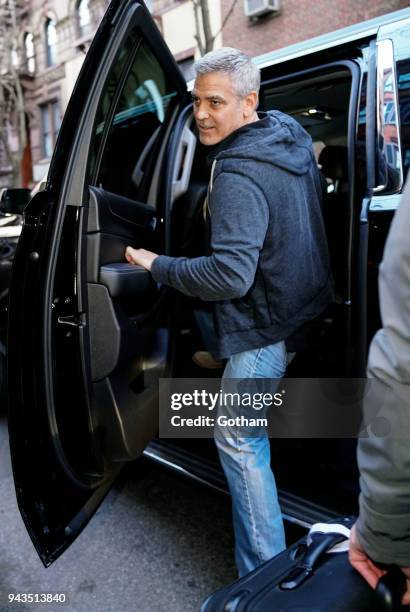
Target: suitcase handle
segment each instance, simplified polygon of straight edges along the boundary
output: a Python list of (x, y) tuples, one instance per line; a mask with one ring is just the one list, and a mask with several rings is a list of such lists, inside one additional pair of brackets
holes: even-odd
[(340, 533), (331, 533), (325, 534), (319, 533), (312, 535), (312, 542), (307, 549), (298, 564), (291, 569), (284, 579), (280, 582), (279, 587), (284, 590), (292, 590), (298, 588), (313, 572), (321, 556), (335, 545), (347, 539), (346, 536)]
[[(279, 583), (279, 587), (284, 590), (292, 590), (297, 588), (307, 579), (312, 575), (322, 555), (340, 542), (346, 540), (346, 536), (340, 533), (316, 533), (311, 535), (312, 541), (303, 555), (300, 561), (290, 571), (283, 580)], [(382, 605), (386, 611), (393, 612), (401, 609), (401, 601), (407, 587), (407, 582), (406, 577), (400, 569), (396, 566), (385, 566), (387, 572), (379, 581), (376, 587), (376, 592)]]
[(378, 595), (381, 602), (383, 602), (386, 611), (393, 611), (401, 609), (401, 600), (407, 588), (407, 581), (406, 577), (398, 566), (387, 566), (387, 572), (379, 581), (376, 587), (376, 592)]

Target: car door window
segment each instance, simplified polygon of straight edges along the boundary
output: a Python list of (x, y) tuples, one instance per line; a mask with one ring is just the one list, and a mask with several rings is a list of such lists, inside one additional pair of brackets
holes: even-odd
[[(167, 123), (167, 119), (176, 101), (177, 93), (170, 83), (167, 75), (146, 43), (141, 42), (131, 63), (127, 62), (130, 53), (129, 44), (125, 46), (108, 79), (97, 115), (91, 158), (91, 177), (90, 184), (101, 187), (111, 192), (131, 198), (144, 199), (144, 189), (147, 185), (147, 181), (142, 181), (142, 174), (150, 175), (150, 171), (157, 157), (155, 153), (158, 144), (161, 127)], [(139, 162), (142, 154), (144, 159), (144, 168), (140, 169), (136, 180), (135, 169)]]
[(404, 170), (404, 179), (406, 178), (410, 164), (410, 60), (405, 59), (397, 63), (398, 83), (398, 92), (401, 130), (401, 140), (403, 160)]

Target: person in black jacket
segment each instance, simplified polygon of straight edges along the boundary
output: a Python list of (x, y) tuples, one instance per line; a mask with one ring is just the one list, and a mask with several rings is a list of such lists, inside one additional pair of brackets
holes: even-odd
[[(222, 380), (242, 378), (282, 378), (287, 365), (286, 339), (304, 323), (319, 315), (332, 299), (332, 283), (327, 245), (321, 210), (322, 186), (309, 135), (294, 119), (278, 111), (257, 113), (260, 72), (249, 56), (233, 48), (223, 48), (204, 55), (195, 65), (197, 75), (192, 93), (194, 115), (201, 143), (212, 147), (209, 161), (212, 166), (206, 208), (210, 235), (207, 255), (191, 259), (170, 257), (128, 247), (125, 258), (150, 270), (155, 281), (169, 285), (189, 296), (212, 302), (216, 339), (215, 357), (228, 359)], [(241, 576), (285, 547), (284, 531), (274, 478), (270, 466), (270, 448), (266, 432), (257, 431), (245, 436), (236, 429), (216, 425), (215, 440), (232, 495), (237, 565)], [(234, 413), (242, 417), (239, 407)]]

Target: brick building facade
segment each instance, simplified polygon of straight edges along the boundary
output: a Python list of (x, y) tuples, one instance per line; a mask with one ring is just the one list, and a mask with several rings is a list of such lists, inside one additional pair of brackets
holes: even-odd
[[(230, 14), (221, 33), (216, 39), (214, 47), (231, 46), (240, 48), (254, 56), (369, 19), (410, 6), (410, 0), (275, 0), (280, 8), (278, 12), (272, 12), (256, 18), (246, 16), (244, 8), (247, 1), (254, 4), (256, 0), (207, 0), (211, 19), (212, 33), (218, 33), (226, 16)], [(157, 23), (165, 39), (188, 79), (193, 75), (191, 68), (194, 61), (199, 55), (198, 47), (194, 37), (195, 31), (195, 24), (193, 16), (193, 0), (153, 0), (153, 13)], [(262, 4), (268, 0), (257, 0), (256, 4)]]
[[(273, 13), (254, 19), (245, 16), (244, 9), (244, 0), (237, 0), (233, 11), (224, 28), (222, 40), (224, 46), (231, 46), (240, 48), (254, 56), (350, 25), (410, 6), (410, 0), (281, 0), (279, 14)], [(226, 15), (232, 5), (233, 0), (221, 0), (222, 8), (222, 16)]]

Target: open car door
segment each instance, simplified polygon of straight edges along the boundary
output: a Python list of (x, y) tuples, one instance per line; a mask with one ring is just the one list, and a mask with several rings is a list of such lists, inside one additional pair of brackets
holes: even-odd
[(381, 324), (379, 313), (375, 314), (374, 304), (378, 304), (378, 287), (377, 283), (378, 271), (389, 226), (399, 201), (404, 182), (404, 177), (399, 118), (398, 84), (396, 70), (395, 47), (395, 40), (409, 34), (410, 20), (406, 20), (401, 28), (395, 30), (394, 24), (379, 27), (376, 39), (371, 40), (369, 46), (367, 81), (366, 128), (366, 162), (367, 190), (361, 206), (359, 231), (357, 285), (359, 312), (357, 323), (358, 357), (358, 374), (365, 377), (367, 357), (370, 340)]
[(11, 284), (8, 347), (9, 428), (13, 471), (19, 508), (33, 542), (45, 566), (50, 564), (71, 544), (93, 514), (125, 461), (138, 457), (156, 432), (157, 421), (156, 384), (166, 365), (167, 329), (161, 318), (163, 294), (145, 270), (125, 263), (124, 250), (127, 245), (163, 252), (166, 233), (163, 214), (165, 164), (171, 130), (187, 100), (185, 81), (144, 4), (138, 0), (114, 0), (108, 9), (88, 53), (67, 110), (56, 145), (45, 190), (37, 194), (26, 207), (23, 231), (15, 258)]

